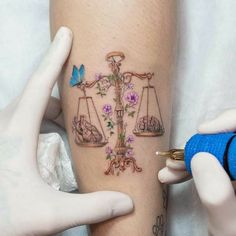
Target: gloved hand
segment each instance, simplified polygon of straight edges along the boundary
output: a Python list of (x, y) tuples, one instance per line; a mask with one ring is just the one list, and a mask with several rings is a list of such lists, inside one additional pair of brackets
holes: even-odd
[[(72, 32), (63, 26), (58, 32), (45, 58), (37, 70), (29, 81), (21, 96), (0, 113), (0, 229), (1, 235), (7, 236), (44, 235), (50, 235), (78, 225), (94, 223), (102, 221), (114, 217), (129, 213), (133, 208), (132, 200), (127, 195), (117, 192), (106, 191), (87, 194), (72, 194), (56, 191), (42, 181), (37, 168), (36, 159), (36, 153), (41, 121), (46, 110), (53, 86), (70, 52), (72, 41)], [(54, 101), (50, 106), (59, 114), (58, 104)], [(47, 116), (54, 119), (57, 115), (50, 111)]]
[[(235, 224), (236, 220), (236, 199), (233, 186), (228, 175), (215, 157), (208, 153), (199, 153), (194, 156), (191, 163), (191, 168), (194, 181), (200, 198), (206, 210), (208, 217), (208, 227), (211, 234), (215, 236), (236, 236), (236, 230)], [(199, 133), (206, 133), (204, 134), (214, 133), (231, 132), (236, 130), (236, 110), (228, 110), (213, 120), (206, 122), (199, 126)], [(184, 162), (179, 161), (175, 161), (168, 159), (166, 163), (166, 167), (159, 172), (159, 180), (163, 183), (175, 183), (183, 181), (187, 178), (189, 178), (189, 174), (186, 171)]]

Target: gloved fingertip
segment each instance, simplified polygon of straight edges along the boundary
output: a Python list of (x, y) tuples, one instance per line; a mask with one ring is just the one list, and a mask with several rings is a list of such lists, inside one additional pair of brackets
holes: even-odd
[(127, 195), (122, 193), (118, 193), (117, 199), (115, 200), (113, 205), (112, 208), (112, 217), (123, 215), (127, 214), (133, 211), (134, 207), (134, 204), (131, 198)]
[(60, 27), (55, 36), (54, 40), (59, 40), (65, 37), (73, 38), (71, 37), (73, 37), (73, 33), (72, 32), (68, 27), (63, 26), (61, 27)]
[(211, 121), (207, 121), (199, 125), (198, 130), (197, 128), (198, 132), (199, 133), (204, 133), (202, 134), (207, 133), (211, 133), (212, 132)]
[(165, 175), (166, 171), (166, 167), (162, 169), (158, 172), (158, 178), (161, 183), (166, 183), (166, 173)]

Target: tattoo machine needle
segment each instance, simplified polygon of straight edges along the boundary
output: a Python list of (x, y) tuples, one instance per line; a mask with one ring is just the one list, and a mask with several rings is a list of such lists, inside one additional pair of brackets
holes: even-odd
[(194, 155), (200, 152), (206, 152), (210, 153), (216, 157), (231, 179), (232, 180), (236, 180), (236, 133), (230, 132), (231, 133), (208, 134), (196, 134), (191, 137), (186, 144), (184, 149), (172, 149), (168, 151), (162, 152), (157, 152), (158, 156), (170, 158), (174, 160), (180, 161), (181, 160), (185, 162), (186, 167), (187, 171), (191, 174), (191, 167), (190, 163)]

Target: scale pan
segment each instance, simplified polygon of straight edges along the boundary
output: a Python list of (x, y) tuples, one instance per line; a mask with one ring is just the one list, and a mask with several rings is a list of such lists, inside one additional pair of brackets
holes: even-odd
[(133, 132), (136, 136), (141, 137), (154, 137), (161, 136), (165, 133), (164, 132), (163, 130), (159, 131), (153, 131), (155, 132), (149, 131), (142, 131), (144, 132), (140, 131), (136, 131), (134, 130)]
[(101, 147), (105, 146), (108, 142), (102, 142), (94, 143), (90, 142), (92, 143), (86, 142), (77, 142), (76, 141), (77, 145), (84, 147)]

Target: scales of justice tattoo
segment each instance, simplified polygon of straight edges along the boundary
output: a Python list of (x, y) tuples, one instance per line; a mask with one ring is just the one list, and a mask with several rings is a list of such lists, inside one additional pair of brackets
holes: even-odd
[[(138, 166), (135, 156), (133, 145), (135, 141), (135, 137), (140, 138), (144, 138), (160, 136), (165, 132), (159, 104), (157, 92), (154, 86), (150, 84), (155, 73), (143, 73), (139, 74), (134, 72), (121, 72), (121, 63), (125, 58), (124, 52), (111, 52), (106, 55), (106, 60), (111, 71), (109, 75), (100, 74), (96, 74), (94, 79), (90, 81), (85, 80), (85, 68), (83, 64), (79, 67), (73, 66), (72, 76), (70, 80), (70, 86), (75, 87), (82, 91), (82, 95), (78, 99), (78, 105), (77, 112), (72, 121), (72, 132), (74, 136), (74, 140), (77, 145), (90, 148), (100, 148), (105, 147), (105, 156), (107, 161), (109, 161), (108, 168), (103, 172), (107, 175), (118, 175), (122, 172), (131, 167), (132, 172), (141, 172), (142, 168)], [(94, 100), (96, 101), (97, 96), (105, 100), (107, 93), (112, 89), (113, 98), (109, 98), (108, 102), (103, 105), (101, 109), (96, 106)], [(134, 78), (146, 81), (146, 85), (142, 87), (141, 97), (135, 90), (135, 82)], [(127, 134), (128, 119), (136, 119), (133, 129), (132, 134)], [(87, 90), (92, 89), (93, 87), (96, 91), (96, 95), (92, 96), (87, 96)], [(113, 148), (109, 144), (109, 139), (115, 135), (116, 142)], [(155, 109), (149, 105), (151, 100), (155, 105)], [(105, 133), (104, 125), (107, 129)]]

